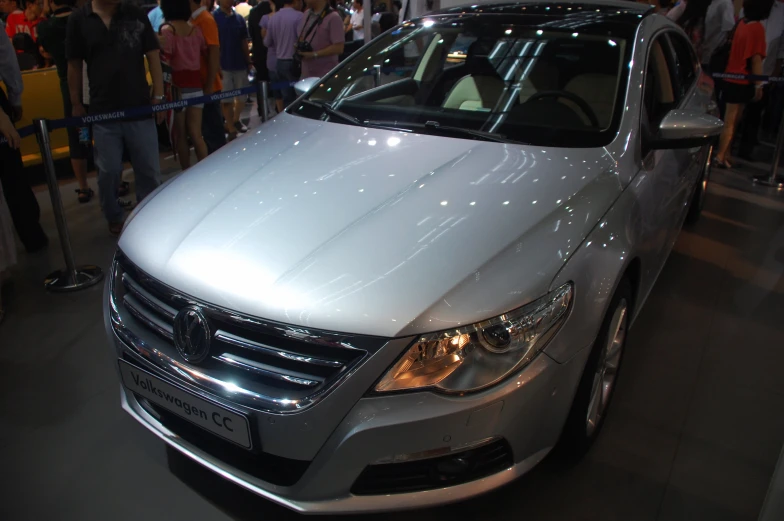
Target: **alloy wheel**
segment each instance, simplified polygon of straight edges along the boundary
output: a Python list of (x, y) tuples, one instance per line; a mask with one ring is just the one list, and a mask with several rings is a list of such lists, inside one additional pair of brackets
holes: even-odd
[(586, 433), (590, 437), (600, 424), (614, 388), (623, 349), (625, 344), (628, 318), (628, 305), (626, 299), (621, 299), (614, 311), (607, 336), (607, 340), (600, 353), (596, 371), (594, 375), (586, 420)]
[(702, 211), (707, 191), (707, 186), (709, 181), (711, 170), (713, 151), (713, 147), (710, 147), (707, 156), (706, 163), (704, 167), (703, 174), (700, 179), (700, 184), (697, 188), (698, 192), (697, 201), (697, 207)]

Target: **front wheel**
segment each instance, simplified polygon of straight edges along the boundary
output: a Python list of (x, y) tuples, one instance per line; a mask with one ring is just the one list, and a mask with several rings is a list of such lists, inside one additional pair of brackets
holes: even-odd
[(685, 221), (687, 225), (695, 224), (698, 220), (703, 209), (711, 170), (713, 147), (711, 146), (708, 151), (707, 158), (693, 193), (688, 212)]
[(556, 451), (569, 460), (577, 460), (585, 454), (597, 437), (605, 418), (612, 397), (623, 356), (631, 312), (632, 296), (631, 285), (625, 277), (619, 284), (602, 324), (601, 329), (587, 362)]

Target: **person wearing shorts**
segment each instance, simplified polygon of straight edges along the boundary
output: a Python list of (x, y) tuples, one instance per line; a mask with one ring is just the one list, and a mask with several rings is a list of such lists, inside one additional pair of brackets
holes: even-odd
[[(300, 79), (292, 74), (292, 67), (299, 31), (299, 26), (304, 16), (301, 10), (302, 0), (282, 0), (283, 5), (269, 21), (264, 38), (264, 44), (270, 49), (275, 49), (276, 64), (275, 69), (276, 75), (273, 81), (293, 84)], [(281, 89), (282, 105), (286, 105), (296, 100), (296, 94), (293, 86), (286, 86)]]
[[(189, 24), (191, 13), (189, 0), (161, 0), (160, 4), (166, 21), (160, 28), (160, 42), (163, 59), (169, 63), (172, 69), (172, 84), (179, 90), (180, 96), (183, 100), (203, 96), (203, 91), (201, 76), (201, 57), (207, 53), (206, 41), (199, 27)], [(202, 161), (209, 153), (202, 134), (202, 118), (203, 104), (187, 107), (174, 113), (175, 149), (183, 171), (190, 167), (190, 149), (188, 145), (188, 137), (193, 144), (197, 159)]]
[[(225, 92), (244, 88), (249, 86), (248, 73), (252, 66), (249, 48), (249, 34), (246, 23), (243, 17), (235, 12), (233, 8), (233, 0), (220, 0), (219, 7), (213, 14), (218, 28), (220, 43), (220, 61), (223, 80), (223, 87)], [(222, 100), (223, 115), (225, 119), (226, 129), (230, 139), (236, 138), (238, 132), (245, 133), (248, 129), (240, 120), (245, 103), (246, 96), (236, 96)]]
[[(64, 116), (67, 118), (72, 116), (72, 107), (67, 79), (67, 61), (65, 55), (65, 43), (68, 20), (72, 13), (75, 4), (74, 0), (50, 0), (49, 5), (52, 11), (50, 17), (38, 24), (38, 43), (48, 53), (52, 56), (58, 74), (63, 102)], [(67, 127), (70, 160), (78, 185), (77, 191), (79, 203), (87, 203), (93, 198), (94, 192), (87, 183), (87, 167), (89, 151), (89, 144), (82, 143), (79, 136), (79, 128), (75, 126)]]
[[(734, 31), (728, 63), (724, 72), (731, 74), (762, 75), (762, 64), (767, 52), (765, 28), (759, 21), (767, 18), (772, 6), (772, 0), (745, 0), (743, 5), (745, 17), (739, 21)], [(714, 161), (717, 166), (724, 168), (730, 168), (729, 156), (732, 140), (746, 104), (761, 101), (763, 84), (756, 80), (752, 81), (744, 79), (724, 79), (721, 86), (723, 100), (726, 102), (725, 123), (719, 142), (719, 146)]]

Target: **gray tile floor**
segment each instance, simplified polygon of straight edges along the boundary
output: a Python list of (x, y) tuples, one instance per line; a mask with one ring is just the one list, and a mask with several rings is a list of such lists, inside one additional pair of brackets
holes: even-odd
[[(695, 227), (684, 231), (632, 333), (614, 404), (599, 442), (579, 465), (565, 470), (547, 461), (523, 478), (484, 497), (443, 508), (378, 516), (374, 519), (438, 520), (442, 519), (615, 520), (755, 520), (759, 514), (784, 438), (784, 196), (752, 187), (746, 172), (715, 174), (703, 220)], [(168, 450), (120, 409), (117, 378), (101, 322), (101, 287), (66, 295), (46, 294), (41, 283), (46, 272), (63, 265), (46, 192), (40, 192), (46, 226), (53, 240), (48, 252), (23, 257), (5, 291), (10, 313), (0, 328), (0, 456), (4, 477), (0, 491), (0, 520), (150, 520), (293, 519), (299, 516), (246, 492)], [(108, 265), (114, 246), (96, 204), (78, 205), (70, 185), (62, 186), (77, 262)]]

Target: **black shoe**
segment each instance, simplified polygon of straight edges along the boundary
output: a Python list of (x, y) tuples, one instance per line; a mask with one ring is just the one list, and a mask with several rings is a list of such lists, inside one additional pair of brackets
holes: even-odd
[(25, 249), (28, 253), (36, 253), (45, 249), (46, 249), (49, 243), (48, 237), (40, 226), (38, 225), (39, 230), (32, 239), (28, 238), (23, 242)]
[(78, 199), (79, 203), (88, 203), (92, 199), (94, 195), (94, 191), (90, 188), (82, 190), (83, 189), (76, 189), (75, 191), (78, 195)]
[(248, 131), (248, 127), (244, 125), (241, 121), (237, 121), (236, 123), (235, 121), (234, 127), (237, 131), (241, 133), (245, 133)]

